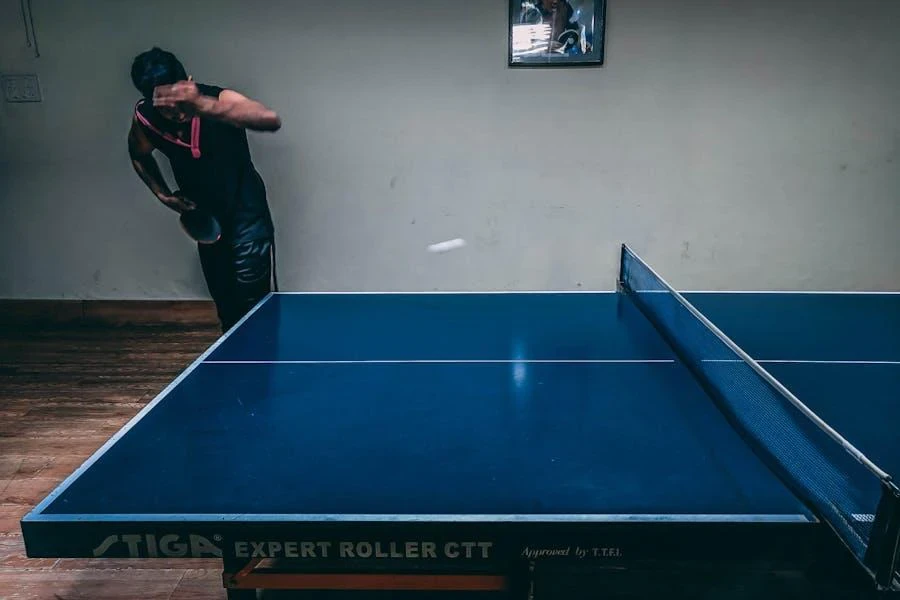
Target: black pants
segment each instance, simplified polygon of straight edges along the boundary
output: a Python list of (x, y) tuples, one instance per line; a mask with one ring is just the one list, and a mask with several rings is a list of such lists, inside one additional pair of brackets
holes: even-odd
[(227, 331), (265, 296), (272, 291), (272, 284), (274, 264), (274, 241), (270, 238), (234, 245), (224, 241), (209, 245), (197, 245), (202, 268), (208, 289), (214, 301), (222, 331)]

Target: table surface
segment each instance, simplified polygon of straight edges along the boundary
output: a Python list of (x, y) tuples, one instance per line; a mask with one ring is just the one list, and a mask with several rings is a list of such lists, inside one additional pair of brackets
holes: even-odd
[[(635, 521), (815, 522), (815, 517), (743, 442), (665, 342), (625, 295), (611, 292), (514, 292), (498, 293), (272, 294), (232, 332), (223, 337), (34, 511), (38, 516), (97, 515), (216, 515), (236, 519), (256, 515), (324, 515), (332, 519), (366, 516), (431, 515), (499, 519), (601, 519)], [(894, 435), (900, 408), (900, 294), (744, 292), (691, 292), (684, 296), (798, 397), (889, 473), (900, 474), (900, 436)]]

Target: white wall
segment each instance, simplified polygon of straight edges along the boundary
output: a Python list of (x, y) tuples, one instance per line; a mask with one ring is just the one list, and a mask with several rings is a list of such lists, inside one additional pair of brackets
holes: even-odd
[[(818, 1), (612, 0), (608, 9), (607, 64), (601, 69), (511, 70), (506, 67), (506, 1), (450, 2), (444, 0), (210, 1), (33, 0), (41, 58), (26, 47), (18, 0), (0, 0), (0, 72), (37, 72), (46, 98), (41, 105), (0, 105), (0, 297), (155, 298), (207, 297), (194, 251), (169, 211), (160, 206), (131, 171), (124, 140), (135, 95), (128, 78), (132, 56), (155, 44), (176, 52), (198, 80), (232, 86), (277, 108), (286, 124), (279, 134), (251, 136), (257, 165), (266, 178), (278, 227), (279, 276), (283, 289), (371, 290), (613, 288), (619, 242), (628, 242), (681, 288), (900, 289), (900, 2), (889, 0)], [(444, 255), (428, 254), (426, 244), (459, 236), (470, 246)]]

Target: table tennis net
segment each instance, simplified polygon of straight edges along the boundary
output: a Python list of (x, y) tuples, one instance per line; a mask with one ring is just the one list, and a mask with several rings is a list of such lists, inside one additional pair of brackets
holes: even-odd
[(896, 518), (896, 498), (887, 498), (886, 478), (862, 462), (795, 403), (797, 399), (785, 394), (778, 383), (628, 248), (623, 247), (620, 269), (620, 286), (667, 341), (680, 359), (695, 376), (733, 427), (770, 468), (834, 530), (863, 565), (874, 575), (876, 570), (884, 571), (885, 552), (890, 553), (886, 522)]

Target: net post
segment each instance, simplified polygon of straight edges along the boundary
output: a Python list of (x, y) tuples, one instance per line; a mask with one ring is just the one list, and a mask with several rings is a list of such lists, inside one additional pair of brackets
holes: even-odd
[(890, 480), (885, 480), (882, 485), (882, 496), (877, 509), (872, 529), (871, 539), (866, 554), (866, 560), (872, 569), (876, 584), (881, 590), (900, 590), (900, 488)]
[(625, 292), (625, 268), (627, 245), (623, 243), (620, 248), (619, 263), (619, 267), (616, 282), (616, 291), (620, 293)]

